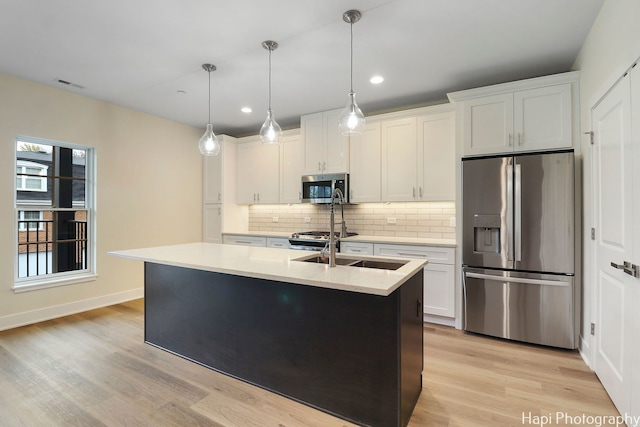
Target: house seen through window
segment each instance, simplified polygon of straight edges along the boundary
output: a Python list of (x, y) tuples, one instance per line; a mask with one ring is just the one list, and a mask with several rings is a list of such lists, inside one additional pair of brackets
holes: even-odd
[(93, 215), (92, 196), (93, 192), (91, 174), (93, 150), (89, 147), (25, 137), (16, 140), (16, 218), (17, 256), (15, 289), (42, 284), (54, 278), (58, 283), (62, 279), (94, 274), (93, 249)]

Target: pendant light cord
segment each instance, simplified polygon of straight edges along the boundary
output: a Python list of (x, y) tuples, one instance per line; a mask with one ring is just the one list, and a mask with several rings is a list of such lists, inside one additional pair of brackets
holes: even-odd
[(350, 22), (350, 69), (351, 67), (350, 76), (350, 92), (353, 93), (353, 22)]
[(208, 123), (211, 124), (211, 80), (210, 75), (211, 71), (209, 70), (208, 69), (209, 81), (209, 88), (208, 95), (209, 93), (208, 102)]
[(271, 57), (272, 49), (271, 47), (267, 50), (269, 50), (269, 65), (268, 82), (269, 86), (268, 91), (268, 108), (270, 112), (271, 110)]

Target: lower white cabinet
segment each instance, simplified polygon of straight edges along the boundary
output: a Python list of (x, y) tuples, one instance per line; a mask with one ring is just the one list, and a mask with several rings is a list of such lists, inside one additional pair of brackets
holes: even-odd
[(288, 249), (289, 247), (289, 240), (286, 238), (267, 237), (266, 242), (266, 246), (272, 248)]
[(223, 235), (223, 243), (226, 244), (240, 245), (251, 246), (265, 247), (267, 244), (267, 238), (261, 236), (239, 235)]
[(340, 241), (340, 253), (358, 254), (365, 255), (373, 255), (374, 251), (374, 244), (365, 242), (354, 242)]
[(429, 262), (424, 269), (424, 292), (423, 305), (425, 314), (455, 319), (455, 249), (450, 247), (444, 247), (409, 245), (383, 244), (374, 243), (374, 254), (381, 256), (411, 258), (427, 258)]

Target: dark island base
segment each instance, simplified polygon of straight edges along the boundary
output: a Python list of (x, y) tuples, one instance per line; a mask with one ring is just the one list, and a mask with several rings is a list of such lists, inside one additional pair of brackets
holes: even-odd
[(423, 274), (421, 270), (392, 294), (386, 297), (175, 267), (146, 262), (145, 267), (145, 341), (218, 371), (290, 398), (355, 423), (368, 426), (406, 426), (422, 389), (423, 347), (422, 304)]

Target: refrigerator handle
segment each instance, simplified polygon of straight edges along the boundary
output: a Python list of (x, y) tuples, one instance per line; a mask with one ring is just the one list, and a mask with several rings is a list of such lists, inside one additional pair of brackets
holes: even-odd
[(521, 219), (522, 215), (522, 204), (521, 165), (516, 163), (515, 168), (514, 211), (514, 233), (515, 255), (515, 261), (522, 261), (521, 245), (522, 241), (521, 237), (522, 231), (522, 223)]
[(514, 203), (513, 172), (513, 165), (509, 163), (506, 167), (507, 199), (506, 225), (507, 231), (507, 261), (514, 261), (514, 240), (513, 215)]

